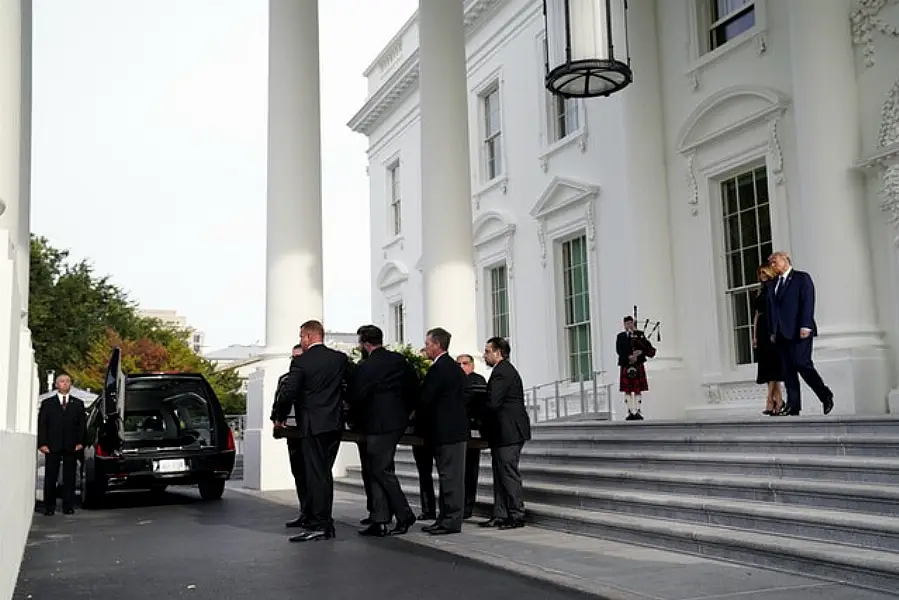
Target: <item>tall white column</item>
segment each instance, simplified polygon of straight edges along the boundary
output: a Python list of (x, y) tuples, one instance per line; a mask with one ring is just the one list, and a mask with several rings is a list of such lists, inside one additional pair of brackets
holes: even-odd
[(28, 311), (30, 268), (30, 220), (31, 174), (32, 96), (32, 2), (28, 0), (21, 0), (21, 42), (20, 83), (21, 109), (19, 155), (19, 198), (17, 262), (24, 267), (19, 270), (19, 281), (22, 299), (22, 309)]
[[(885, 359), (874, 306), (875, 293), (866, 220), (862, 178), (852, 168), (860, 153), (861, 135), (856, 73), (849, 22), (850, 0), (792, 0), (789, 4), (789, 42), (793, 84), (793, 115), (796, 133), (799, 198), (791, 194), (791, 237), (795, 251), (796, 268), (811, 272), (816, 285), (816, 315), (820, 336), (816, 345), (816, 359), (825, 381), (835, 391), (836, 412), (884, 412), (886, 390)], [(818, 408), (809, 393), (804, 406)]]
[[(687, 389), (677, 331), (668, 189), (666, 174), (664, 127), (655, 0), (630, 0), (627, 20), (634, 81), (619, 98), (623, 118), (624, 142), (621, 152), (625, 189), (623, 199), (630, 211), (626, 225), (632, 228), (631, 237), (640, 241), (631, 250), (636, 253), (633, 265), (625, 265), (621, 280), (628, 281), (632, 301), (613, 316), (619, 328), (624, 314), (628, 314), (635, 303), (638, 307), (638, 318), (661, 321), (662, 342), (657, 344), (658, 354), (647, 366), (651, 383), (642, 410), (650, 418), (678, 418), (692, 397)], [(620, 30), (616, 39), (616, 49), (623, 49), (623, 18), (617, 20)], [(652, 392), (665, 389), (664, 397)]]
[(298, 340), (298, 326), (308, 319), (323, 319), (321, 168), (321, 123), (319, 57), (318, 0), (269, 0), (268, 154), (267, 169), (266, 342), (268, 352), (286, 355)]
[(475, 279), (472, 228), (467, 78), (463, 3), (459, 1), (419, 0), (421, 151), (424, 309), (426, 329), (441, 326), (453, 335), (451, 353), (469, 352), (478, 357), (480, 346), (477, 336)]
[(272, 439), (270, 412), (279, 375), (287, 370), (290, 350), (299, 340), (299, 326), (308, 319), (323, 319), (321, 168), (321, 141), (318, 0), (269, 0), (269, 39), (266, 288), (266, 359), (261, 369), (251, 377), (248, 391), (245, 454), (245, 484), (256, 489), (287, 489), (293, 487), (285, 442)]

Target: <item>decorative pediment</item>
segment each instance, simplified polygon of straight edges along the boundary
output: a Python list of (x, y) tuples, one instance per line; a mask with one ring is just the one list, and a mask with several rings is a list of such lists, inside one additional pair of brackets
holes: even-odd
[(571, 179), (555, 176), (539, 197), (529, 215), (538, 220), (543, 220), (559, 210), (591, 200), (599, 194), (599, 187)]
[(515, 226), (512, 215), (506, 211), (502, 210), (492, 210), (483, 213), (477, 217), (473, 224), (473, 242), (475, 247), (480, 247), (490, 242), (507, 237), (513, 234), (515, 230)]
[(759, 86), (733, 86), (710, 96), (697, 107), (685, 122), (678, 137), (678, 152), (685, 153), (728, 134), (759, 122), (763, 122), (781, 114), (789, 104), (789, 99), (775, 89)]
[(376, 279), (379, 289), (385, 289), (403, 283), (408, 279), (409, 274), (408, 267), (397, 261), (388, 261), (382, 267)]

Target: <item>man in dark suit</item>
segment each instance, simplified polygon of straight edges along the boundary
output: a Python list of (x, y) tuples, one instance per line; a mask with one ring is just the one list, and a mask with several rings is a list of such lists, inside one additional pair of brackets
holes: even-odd
[(815, 368), (812, 357), (813, 351), (813, 338), (818, 334), (814, 317), (815, 299), (815, 288), (810, 274), (792, 268), (790, 256), (785, 252), (779, 251), (769, 256), (769, 263), (778, 275), (777, 279), (767, 283), (767, 298), (769, 325), (772, 339), (777, 345), (781, 358), (784, 381), (787, 393), (787, 415), (798, 416), (802, 408), (799, 375), (809, 385), (823, 405), (823, 414), (828, 415), (834, 407), (833, 393), (825, 384)]
[(509, 362), (510, 346), (504, 338), (494, 337), (487, 341), (484, 356), (485, 361), (492, 369), (487, 386), (487, 413), (485, 429), (491, 450), (494, 494), (494, 509), (493, 518), (479, 525), (483, 527), (497, 527), (501, 529), (511, 529), (523, 527), (525, 514), (522, 496), (522, 482), (519, 466), (520, 456), (524, 443), (531, 438), (530, 421), (524, 402), (524, 392), (522, 380), (516, 368)]
[(278, 420), (282, 425), (289, 414), (291, 406), (295, 406), (297, 424), (301, 437), (301, 448), (307, 488), (308, 521), (303, 532), (290, 538), (293, 543), (334, 538), (335, 530), (332, 516), (333, 500), (333, 484), (332, 469), (339, 447), (344, 423), (343, 414), (343, 403), (350, 367), (348, 355), (324, 346), (324, 328), (321, 322), (312, 319), (301, 326), (300, 333), (303, 354), (293, 358), (278, 406)]
[[(358, 533), (365, 536), (383, 537), (389, 534), (405, 534), (416, 520), (396, 476), (394, 459), (398, 442), (404, 433), (419, 390), (418, 376), (410, 363), (400, 354), (383, 348), (383, 331), (375, 325), (366, 325), (358, 329), (359, 343), (364, 359), (354, 377), (351, 398), (351, 411), (357, 418), (358, 430), (365, 435), (364, 449), (371, 483), (371, 524)], [(394, 514), (398, 522), (391, 532), (387, 528)]]
[(470, 433), (469, 424), (465, 403), (466, 378), (464, 373), (447, 353), (452, 335), (443, 328), (433, 328), (426, 333), (425, 348), (428, 356), (433, 362), (422, 384), (421, 403), (426, 409), (427, 422), (425, 432), (428, 437), (427, 441), (434, 449), (440, 485), (440, 512), (437, 520), (433, 525), (422, 527), (423, 531), (433, 535), (453, 534), (461, 532), (464, 510), (464, 477), (466, 448)]
[[(456, 361), (466, 375), (466, 385), (465, 394), (467, 411), (471, 430), (481, 430), (483, 425), (483, 417), (487, 383), (483, 376), (474, 371), (474, 360), (472, 356), (467, 354), (461, 354), (456, 357)], [(476, 501), (481, 452), (480, 448), (468, 448), (466, 452), (465, 465), (465, 492), (464, 519), (472, 518)]]
[[(435, 461), (434, 449), (429, 442), (432, 436), (428, 432), (428, 425), (431, 420), (428, 414), (428, 406), (422, 403), (420, 394), (415, 406), (413, 422), (413, 433), (424, 440), (424, 445), (417, 445), (412, 447), (413, 456), (419, 475), (420, 502), (421, 512), (418, 516), (418, 520), (437, 520), (436, 498), (434, 491), (433, 472)], [(428, 359), (427, 349), (422, 348), (419, 353)]]
[(45, 457), (44, 492), (44, 515), (51, 516), (55, 513), (57, 484), (61, 464), (63, 476), (62, 497), (63, 513), (69, 515), (74, 513), (74, 501), (76, 466), (78, 455), (82, 450), (86, 437), (86, 414), (83, 402), (70, 394), (71, 388), (71, 378), (63, 373), (56, 378), (56, 386), (57, 394), (45, 399), (40, 405), (38, 419), (38, 449)]
[[(288, 449), (291, 471), (295, 481), (295, 487), (298, 499), (299, 513), (297, 518), (284, 524), (288, 528), (303, 527), (308, 520), (307, 508), (305, 498), (306, 488), (300, 440), (295, 438), (287, 438), (286, 442)], [(278, 426), (278, 414), (277, 414), (279, 399), (283, 393), (283, 389), (289, 373), (285, 373), (279, 377), (270, 419)], [(290, 427), (296, 427), (295, 410), (293, 406), (283, 426)], [(302, 354), (302, 344), (297, 344), (292, 348), (291, 359)]]

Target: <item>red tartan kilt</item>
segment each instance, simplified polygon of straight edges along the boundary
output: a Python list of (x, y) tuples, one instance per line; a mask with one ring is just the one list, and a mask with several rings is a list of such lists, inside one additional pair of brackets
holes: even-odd
[(620, 367), (620, 392), (633, 394), (648, 391), (648, 380), (646, 374), (645, 369), (643, 364), (636, 365), (637, 374), (635, 378), (628, 377), (627, 373), (628, 367)]

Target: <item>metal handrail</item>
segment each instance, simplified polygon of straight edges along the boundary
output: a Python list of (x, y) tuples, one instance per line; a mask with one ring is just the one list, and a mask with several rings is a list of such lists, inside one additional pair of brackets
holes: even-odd
[(531, 419), (535, 423), (575, 417), (587, 417), (603, 420), (612, 420), (614, 411), (611, 395), (614, 383), (602, 381), (605, 371), (594, 371), (589, 378), (573, 381), (569, 378), (529, 387), (525, 392), (525, 400)]

